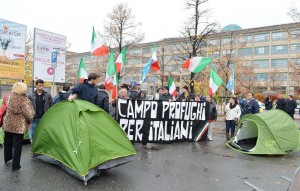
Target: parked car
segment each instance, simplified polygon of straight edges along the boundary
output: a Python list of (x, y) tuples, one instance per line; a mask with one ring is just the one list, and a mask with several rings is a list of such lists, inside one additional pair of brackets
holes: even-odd
[(260, 112), (264, 112), (265, 110), (265, 104), (259, 101), (258, 102)]

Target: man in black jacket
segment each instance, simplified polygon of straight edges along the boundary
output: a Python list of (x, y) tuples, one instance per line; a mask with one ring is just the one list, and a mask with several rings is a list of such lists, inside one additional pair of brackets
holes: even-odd
[(286, 105), (286, 101), (282, 95), (279, 95), (279, 99), (276, 103), (276, 109), (281, 109), (279, 110), (285, 111)]
[(105, 85), (103, 84), (102, 84), (98, 86), (98, 95), (97, 100), (98, 98), (97, 104), (98, 106), (108, 113), (109, 113), (109, 97), (105, 89)]
[(160, 96), (159, 100), (166, 101), (173, 101), (173, 94), (172, 96), (169, 92), (169, 88), (170, 87), (166, 86), (163, 88), (163, 94), (161, 95)]
[(297, 104), (295, 100), (294, 100), (292, 95), (290, 95), (289, 94), (288, 99), (285, 111), (294, 119), (295, 109), (297, 108)]
[(30, 131), (32, 131), (28, 133), (31, 142), (35, 135), (36, 128), (40, 120), (46, 111), (51, 107), (53, 102), (52, 99), (51, 95), (45, 91), (44, 90), (44, 82), (42, 79), (38, 79), (37, 81), (36, 79), (36, 90), (31, 94), (28, 97), (30, 100), (31, 101), (36, 113), (35, 117), (32, 123), (31, 124)]
[(99, 75), (94, 73), (90, 73), (87, 80), (85, 79), (83, 83), (78, 85), (69, 91), (70, 95), (68, 99), (71, 101), (71, 100), (76, 99), (74, 98), (77, 97), (72, 94), (77, 94), (79, 99), (81, 99), (97, 105), (98, 90), (97, 89), (95, 86), (99, 77), (100, 77)]

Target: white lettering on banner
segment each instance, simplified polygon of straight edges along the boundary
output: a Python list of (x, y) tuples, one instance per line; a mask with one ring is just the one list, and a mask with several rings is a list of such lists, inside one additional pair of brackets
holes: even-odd
[(185, 102), (174, 102), (176, 103), (175, 106), (175, 119), (180, 119), (180, 112), (182, 104), (183, 103)]
[(156, 119), (157, 117), (157, 110), (158, 106), (157, 102), (150, 102), (152, 103), (151, 106), (151, 117), (152, 119)]
[[(120, 119), (120, 126), (127, 135), (127, 136), (129, 140), (142, 141), (142, 138), (143, 134), (139, 132), (142, 129), (144, 122), (143, 120), (127, 119)], [(134, 125), (135, 127), (135, 132), (134, 129)]]
[[(193, 112), (193, 108), (196, 107), (197, 107), (198, 103), (199, 104), (201, 103), (193, 102), (191, 103), (192, 105), (190, 109), (191, 114), (190, 118), (191, 120), (195, 120), (196, 118), (196, 114), (197, 113)], [(184, 119), (187, 120), (188, 116), (187, 118), (186, 115)]]
[(147, 117), (146, 116), (146, 112), (151, 108), (151, 102), (149, 101), (143, 101), (145, 102), (144, 107), (143, 118)]
[(198, 118), (198, 120), (205, 120), (206, 119), (205, 116), (205, 112), (206, 102), (203, 102), (203, 104), (201, 104), (201, 109), (200, 114), (201, 112), (201, 118)]
[[(174, 122), (174, 121), (171, 122), (171, 126), (170, 133), (168, 133), (168, 121), (151, 121), (150, 125), (148, 141), (169, 141), (183, 139), (183, 138), (188, 139), (192, 139), (192, 131), (193, 127), (192, 124), (194, 123), (187, 121), (178, 121)], [(175, 126), (174, 128), (174, 124), (175, 122)]]
[(175, 115), (175, 110), (174, 112), (175, 108), (175, 102), (170, 102), (169, 116), (169, 119), (174, 119)]
[(163, 102), (165, 101), (162, 102), (163, 106), (162, 118), (165, 118), (166, 115), (165, 114), (168, 109), (169, 109), (170, 105), (170, 103), (168, 102)]
[(122, 109), (121, 108), (123, 107), (122, 104), (126, 105), (127, 104), (127, 100), (125, 99), (118, 99), (117, 104), (118, 102), (118, 111), (120, 112), (118, 112), (121, 117), (126, 118), (126, 113), (125, 115), (123, 114), (122, 113)]
[(134, 113), (132, 102), (133, 101), (129, 101), (128, 103), (127, 112), (127, 117), (128, 119), (131, 115), (132, 118), (135, 118)]
[(144, 105), (145, 101), (144, 103), (143, 100), (139, 106), (137, 101), (135, 101), (135, 118), (143, 118), (142, 114), (143, 116), (143, 111)]

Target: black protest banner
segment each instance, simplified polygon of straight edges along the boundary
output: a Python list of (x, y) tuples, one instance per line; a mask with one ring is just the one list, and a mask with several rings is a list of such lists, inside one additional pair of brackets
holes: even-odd
[(207, 136), (209, 108), (209, 103), (205, 102), (178, 102), (156, 101), (150, 101), (118, 99), (117, 109), (118, 121), (121, 127), (127, 135), (129, 139), (135, 142), (153, 143), (164, 142), (196, 141), (206, 140)]

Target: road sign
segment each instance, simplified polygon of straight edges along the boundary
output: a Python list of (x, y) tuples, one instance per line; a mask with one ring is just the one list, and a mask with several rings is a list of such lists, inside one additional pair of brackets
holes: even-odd
[(51, 67), (52, 67), (56, 68), (57, 66), (57, 52), (52, 52), (51, 61)]

